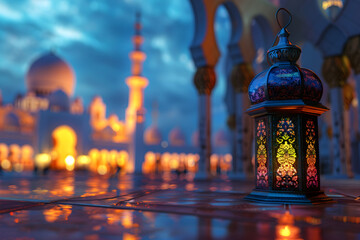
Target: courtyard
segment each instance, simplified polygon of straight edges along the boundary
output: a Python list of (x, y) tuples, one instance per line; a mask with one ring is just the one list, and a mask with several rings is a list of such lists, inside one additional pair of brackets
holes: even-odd
[(208, 181), (184, 179), (178, 179), (175, 175), (146, 177), (125, 175), (111, 178), (93, 175), (84, 172), (70, 173), (51, 172), (45, 176), (34, 176), (29, 173), (19, 174), (5, 173), (1, 176), (0, 223), (1, 239), (85, 239), (89, 240), (104, 239), (252, 239), (360, 239), (360, 179), (346, 179), (322, 178), (322, 190), (335, 201), (333, 203), (314, 205), (261, 204), (249, 202), (242, 199), (253, 189), (253, 182), (244, 180), (232, 181), (226, 178), (219, 178)]

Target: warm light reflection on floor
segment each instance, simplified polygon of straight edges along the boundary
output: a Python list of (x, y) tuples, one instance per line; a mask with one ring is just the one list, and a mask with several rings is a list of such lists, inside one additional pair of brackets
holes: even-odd
[[(72, 172), (51, 173), (47, 176), (36, 177), (26, 176), (21, 178), (8, 175), (0, 179), (1, 210), (8, 204), (16, 204), (13, 211), (0, 214), (0, 230), (4, 232), (0, 239), (8, 239), (3, 236), (17, 236), (11, 239), (22, 239), (24, 233), (30, 239), (38, 239), (43, 235), (60, 236), (56, 239), (141, 239), (262, 239), (295, 240), (306, 239), (319, 240), (340, 239), (345, 230), (349, 239), (357, 239), (359, 232), (360, 217), (356, 214), (360, 211), (357, 201), (347, 198), (334, 205), (308, 206), (296, 206), (286, 207), (279, 205), (254, 204), (243, 200), (244, 195), (251, 190), (253, 182), (218, 179), (214, 181), (189, 181), (177, 178), (176, 174), (158, 175), (150, 178), (126, 175), (110, 177), (80, 172), (76, 175)], [(351, 191), (358, 192), (359, 180), (352, 180)], [(30, 204), (30, 208), (21, 208), (24, 202)], [(350, 187), (341, 185), (342, 192)], [(5, 199), (16, 199), (15, 203)], [(39, 201), (41, 205), (31, 206)]]
[(69, 216), (71, 215), (72, 210), (72, 206), (70, 205), (60, 205), (47, 209), (44, 210), (43, 213), (44, 216), (46, 221), (51, 223), (57, 221), (67, 221)]

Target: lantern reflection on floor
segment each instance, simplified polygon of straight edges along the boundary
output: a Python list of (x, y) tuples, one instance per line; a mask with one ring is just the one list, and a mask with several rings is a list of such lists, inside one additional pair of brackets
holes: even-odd
[(294, 224), (294, 216), (289, 213), (289, 211), (286, 211), (278, 220), (278, 224), (276, 227), (276, 240), (300, 240), (300, 228), (296, 227)]

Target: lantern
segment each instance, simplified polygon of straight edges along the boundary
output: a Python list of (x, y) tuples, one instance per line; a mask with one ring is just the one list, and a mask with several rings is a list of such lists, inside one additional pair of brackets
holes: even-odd
[(268, 49), (267, 56), (272, 66), (255, 77), (250, 84), (248, 92), (252, 105), (246, 112), (255, 119), (255, 166), (256, 188), (245, 198), (249, 200), (274, 203), (300, 203), (298, 204), (325, 202), (332, 201), (320, 189), (320, 181), (318, 131), (317, 117), (329, 109), (319, 103), (323, 90), (322, 84), (318, 76), (310, 70), (298, 66), (296, 62), (300, 56), (301, 50), (298, 46), (291, 44), (288, 39), (289, 33), (286, 28), (290, 24), (292, 17), (286, 9), (280, 8), (276, 14), (277, 19), (280, 10), (286, 11), (290, 18), (289, 22), (278, 34), (278, 44)]

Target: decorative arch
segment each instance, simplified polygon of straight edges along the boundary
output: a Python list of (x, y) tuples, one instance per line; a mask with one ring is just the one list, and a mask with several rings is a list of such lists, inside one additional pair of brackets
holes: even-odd
[(256, 73), (258, 73), (265, 69), (264, 68), (268, 67), (267, 59), (266, 57), (267, 53), (267, 49), (271, 48), (275, 38), (275, 35), (271, 28), (270, 23), (261, 15), (257, 15), (252, 19), (251, 26), (251, 35), (254, 46), (256, 53), (254, 60), (252, 62)]
[(62, 125), (55, 128), (52, 133), (53, 146), (51, 155), (53, 156), (52, 165), (53, 168), (61, 170), (66, 169), (66, 163), (65, 161), (66, 157), (70, 155), (70, 156), (75, 157), (77, 153), (76, 150), (77, 140), (77, 136), (75, 131), (70, 127), (66, 125)]
[(317, 46), (322, 52), (324, 57), (331, 56), (341, 55), (342, 53), (349, 36), (346, 36), (346, 33), (335, 25), (336, 24), (330, 24), (324, 31), (320, 38), (318, 44), (317, 42)]
[[(232, 35), (229, 45), (229, 49), (232, 55), (233, 60), (238, 63), (243, 62), (251, 62), (255, 55), (254, 47), (252, 43), (251, 34), (251, 21), (255, 16), (262, 15), (270, 24), (271, 28), (275, 33), (276, 26), (273, 15), (275, 11), (275, 8), (272, 4), (265, 0), (190, 0), (192, 5), (193, 10), (195, 17), (195, 32), (193, 41), (191, 45), (191, 50), (194, 62), (197, 67), (208, 66), (215, 66), (218, 60), (220, 53), (216, 43), (213, 26), (215, 14), (218, 7), (222, 4), (225, 6), (230, 16), (232, 24)], [(246, 49), (247, 51), (241, 52), (241, 49)]]

